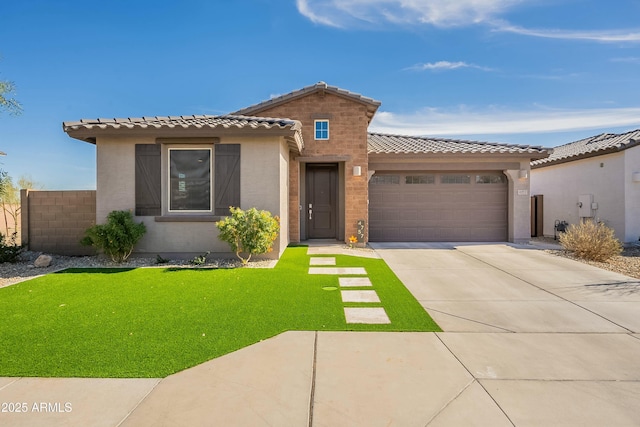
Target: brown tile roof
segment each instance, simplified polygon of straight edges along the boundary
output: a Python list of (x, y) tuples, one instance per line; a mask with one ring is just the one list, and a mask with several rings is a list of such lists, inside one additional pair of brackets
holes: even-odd
[(506, 144), (461, 140), (395, 135), (390, 135), (374, 133), (368, 133), (368, 150), (369, 154), (524, 154), (532, 158), (546, 157), (549, 153), (548, 149), (537, 146)]
[(634, 146), (640, 145), (640, 129), (620, 134), (602, 134), (555, 147), (553, 152), (547, 159), (540, 159), (532, 162), (532, 168), (536, 168), (548, 166), (555, 164), (568, 162), (585, 158), (598, 156), (625, 150)]
[(189, 116), (160, 116), (136, 118), (115, 118), (83, 119), (79, 121), (62, 123), (65, 132), (82, 129), (88, 130), (99, 129), (119, 129), (124, 128), (128, 129), (195, 128), (243, 128), (247, 127), (255, 129), (260, 128), (270, 129), (275, 128), (297, 130), (301, 128), (300, 122), (289, 119), (257, 117), (252, 117), (240, 115), (223, 115), (219, 116), (205, 115), (193, 115)]
[(212, 130), (216, 131), (225, 130), (233, 131), (234, 129), (259, 130), (274, 130), (287, 131), (286, 135), (291, 148), (300, 152), (304, 146), (301, 131), (301, 123), (296, 120), (277, 118), (254, 117), (239, 115), (222, 115), (218, 116), (206, 115), (193, 115), (189, 116), (159, 116), (136, 118), (114, 118), (84, 119), (72, 122), (63, 122), (63, 130), (72, 137), (88, 142), (95, 143), (96, 134), (123, 129), (137, 131), (151, 130), (168, 131), (193, 130)]
[(264, 110), (316, 92), (326, 92), (368, 105), (368, 110), (369, 120), (371, 119), (381, 104), (381, 102), (365, 96), (335, 86), (331, 86), (322, 81), (317, 83), (289, 93), (255, 104), (232, 113), (233, 114), (254, 115)]

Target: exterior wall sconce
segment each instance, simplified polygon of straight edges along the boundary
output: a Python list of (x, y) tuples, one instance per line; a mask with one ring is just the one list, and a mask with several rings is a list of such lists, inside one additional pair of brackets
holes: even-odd
[(635, 182), (640, 182), (640, 172), (634, 172), (632, 175), (632, 181)]
[(353, 176), (358, 176), (358, 177), (362, 175), (362, 170), (361, 166), (354, 166), (353, 169)]
[(529, 176), (529, 171), (527, 170), (520, 170), (519, 173), (519, 178), (522, 179), (527, 179)]

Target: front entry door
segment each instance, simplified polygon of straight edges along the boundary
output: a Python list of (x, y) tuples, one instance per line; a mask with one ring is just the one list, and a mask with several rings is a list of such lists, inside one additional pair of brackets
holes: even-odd
[(306, 213), (307, 235), (309, 239), (320, 239), (337, 238), (337, 210), (338, 168), (336, 164), (307, 164), (306, 171), (306, 205), (304, 211)]

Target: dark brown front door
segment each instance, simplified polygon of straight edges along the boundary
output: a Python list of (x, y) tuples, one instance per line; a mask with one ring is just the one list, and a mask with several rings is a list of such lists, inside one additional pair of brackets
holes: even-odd
[(307, 229), (307, 235), (309, 239), (316, 239), (337, 238), (337, 198), (338, 168), (336, 164), (308, 164), (306, 170), (306, 205), (304, 211), (306, 213)]

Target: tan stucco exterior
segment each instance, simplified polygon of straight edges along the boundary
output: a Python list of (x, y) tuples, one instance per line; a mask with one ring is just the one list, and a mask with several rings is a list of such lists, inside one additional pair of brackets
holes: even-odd
[[(289, 148), (287, 141), (281, 136), (240, 137), (226, 136), (220, 138), (216, 144), (239, 144), (241, 148), (240, 180), (243, 184), (241, 194), (241, 209), (248, 209), (254, 207), (261, 210), (267, 210), (281, 219), (281, 231), (271, 254), (265, 257), (278, 258), (288, 244), (288, 186)], [(187, 219), (190, 215), (180, 215), (180, 221), (171, 221), (166, 206), (168, 196), (166, 192), (167, 154), (169, 148), (190, 147), (189, 138), (184, 138), (177, 144), (163, 143), (162, 156), (163, 191), (162, 196), (163, 218), (144, 216), (135, 219), (145, 223), (148, 231), (136, 247), (136, 254), (156, 254), (189, 257), (209, 251), (217, 255), (230, 252), (228, 245), (217, 238), (218, 233), (212, 213), (208, 218), (198, 215), (191, 221)], [(135, 144), (156, 144), (157, 138), (153, 135), (141, 137), (128, 137), (106, 136), (97, 138), (97, 185), (96, 218), (98, 223), (103, 223), (108, 213), (114, 210), (135, 210)], [(213, 145), (199, 144), (194, 146), (213, 148)]]
[(640, 172), (640, 147), (635, 147), (622, 151), (533, 169), (531, 175), (531, 195), (544, 195), (544, 235), (554, 236), (554, 224), (556, 220), (566, 221), (570, 224), (577, 224), (581, 219), (579, 201), (580, 195), (592, 195), (594, 205), (586, 217), (591, 217), (603, 222), (615, 230), (617, 238), (623, 242), (637, 242), (640, 235), (640, 182), (633, 182), (633, 172)]

